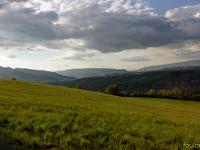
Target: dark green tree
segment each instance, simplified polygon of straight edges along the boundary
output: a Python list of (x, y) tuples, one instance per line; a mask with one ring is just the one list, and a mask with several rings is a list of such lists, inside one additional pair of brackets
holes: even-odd
[(109, 85), (106, 89), (105, 91), (107, 94), (116, 95), (118, 96), (121, 95), (120, 89), (119, 89), (118, 85), (112, 84), (114, 85)]
[(83, 89), (81, 85), (78, 84), (74, 87), (78, 89)]

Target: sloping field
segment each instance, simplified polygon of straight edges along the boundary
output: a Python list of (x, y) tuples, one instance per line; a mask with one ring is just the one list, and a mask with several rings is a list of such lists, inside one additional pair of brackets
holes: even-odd
[(145, 98), (122, 98), (98, 93), (60, 87), (28, 83), (24, 82), (0, 80), (0, 146), (9, 149), (26, 148), (47, 149), (122, 149), (120, 150), (129, 149), (183, 149), (185, 143), (192, 143), (200, 144), (200, 103), (196, 102), (192, 102), (169, 100)]

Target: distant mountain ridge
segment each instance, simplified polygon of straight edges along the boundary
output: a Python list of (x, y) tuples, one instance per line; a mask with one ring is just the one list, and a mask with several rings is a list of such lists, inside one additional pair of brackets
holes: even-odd
[(175, 70), (180, 69), (188, 69), (190, 67), (194, 67), (198, 66), (196, 67), (200, 66), (200, 60), (191, 60), (193, 61), (188, 61), (177, 63), (167, 64), (163, 65), (151, 66), (142, 68), (136, 71), (141, 72), (155, 71), (165, 69), (171, 69)]
[(46, 71), (35, 70), (19, 68), (15, 68), (15, 69), (7, 67), (0, 67), (0, 78), (6, 79), (10, 79), (14, 78), (18, 80), (23, 80), (37, 82), (43, 82), (41, 83), (52, 82), (59, 81), (59, 82), (72, 80), (75, 78), (71, 77), (63, 76), (54, 72)]
[(130, 75), (138, 75), (144, 72), (158, 71), (163, 71), (184, 70), (191, 70), (191, 69), (195, 70), (199, 70), (200, 66), (200, 60), (192, 60), (194, 61), (189, 61), (185, 62), (170, 64), (154, 66), (147, 67), (137, 70), (137, 72), (129, 71), (128, 71), (124, 69), (119, 69), (99, 68), (92, 68), (76, 69), (72, 69), (61, 71), (54, 72), (38, 70), (34, 70), (21, 68), (17, 68), (13, 69), (8, 67), (0, 67), (0, 78), (8, 79), (15, 78), (19, 80), (23, 80), (36, 82), (51, 83), (58, 83), (62, 85), (67, 85), (65, 84), (69, 82), (67, 81), (73, 81), (76, 79), (84, 78), (97, 77), (106, 77)]
[(71, 76), (77, 78), (95, 77), (100, 76), (114, 75), (118, 75), (122, 74), (127, 73), (129, 72), (124, 69), (116, 69), (100, 68), (86, 68), (82, 69), (72, 69), (61, 71), (57, 71), (57, 73), (65, 76)]

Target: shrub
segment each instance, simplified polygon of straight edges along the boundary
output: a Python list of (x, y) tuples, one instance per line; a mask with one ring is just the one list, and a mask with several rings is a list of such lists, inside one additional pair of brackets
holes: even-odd
[(114, 84), (115, 85), (110, 85), (106, 88), (105, 93), (113, 95), (119, 95), (117, 96), (121, 95), (121, 94), (120, 90), (118, 86)]
[(78, 84), (74, 87), (78, 89), (83, 89), (81, 85)]

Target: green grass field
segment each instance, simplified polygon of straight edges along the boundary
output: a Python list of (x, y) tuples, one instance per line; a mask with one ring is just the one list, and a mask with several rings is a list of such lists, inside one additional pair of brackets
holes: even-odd
[(112, 96), (99, 93), (61, 87), (27, 83), (25, 82), (0, 80), (0, 146), (9, 149), (26, 148), (47, 149), (109, 149), (117, 149), (121, 150), (128, 149), (183, 149), (183, 143), (200, 143), (200, 103), (183, 101), (170, 100), (147, 98), (125, 98)]

